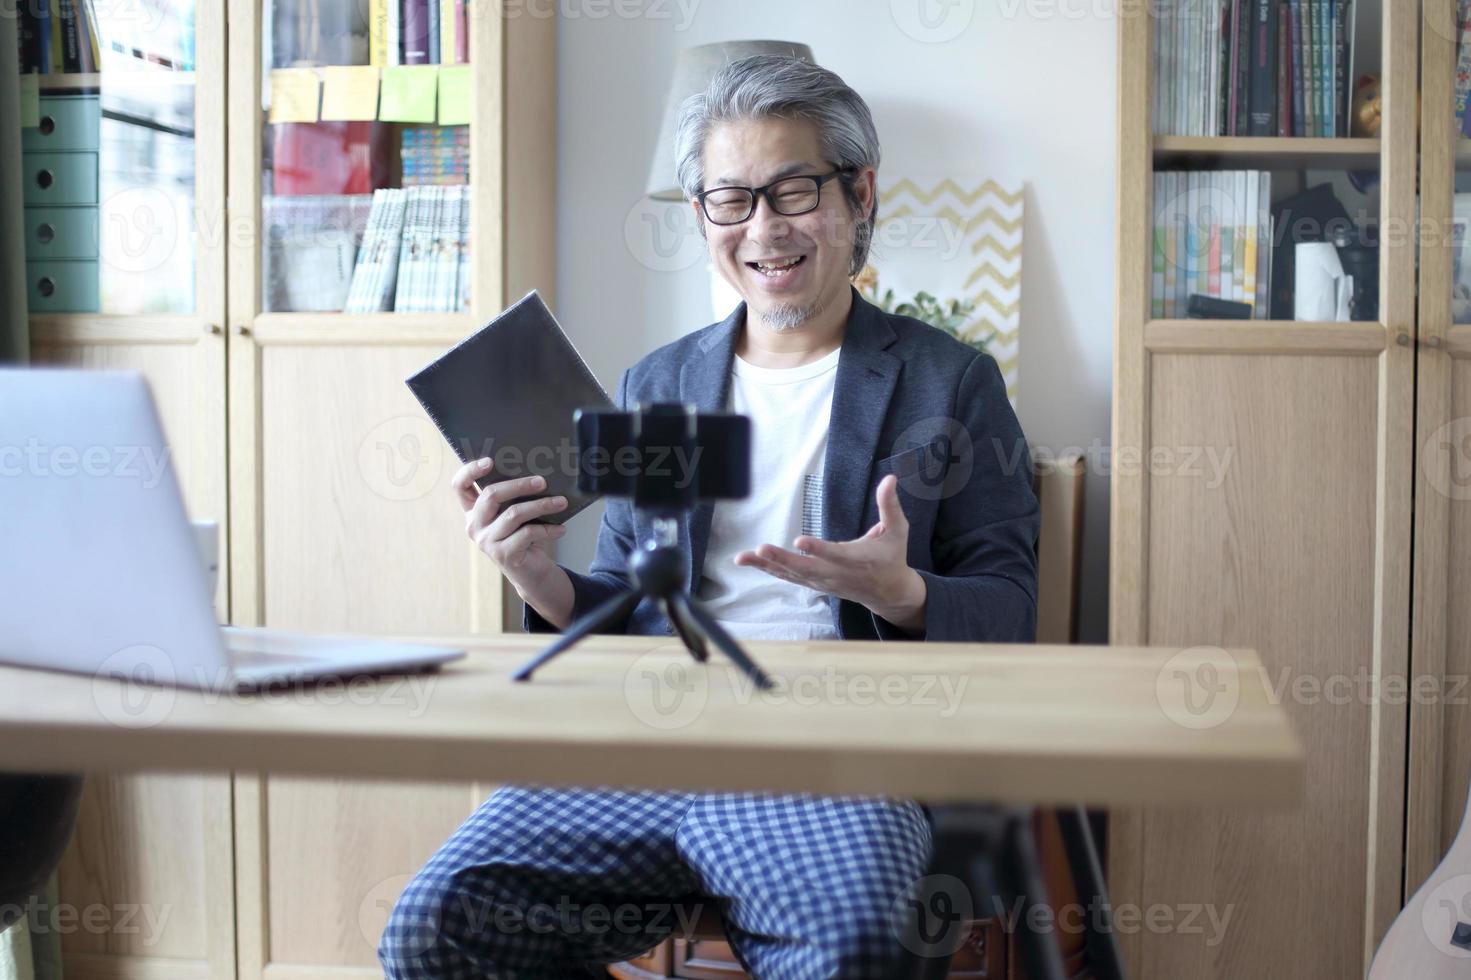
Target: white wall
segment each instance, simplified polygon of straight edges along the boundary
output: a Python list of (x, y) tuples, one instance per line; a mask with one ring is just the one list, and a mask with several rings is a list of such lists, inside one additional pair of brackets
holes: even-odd
[[(712, 321), (708, 280), (696, 237), (666, 259), (663, 250), (676, 242), (668, 232), (655, 244), (648, 223), (661, 215), (642, 195), (676, 48), (739, 38), (771, 38), (809, 43), (818, 62), (837, 72), (869, 102), (883, 146), (882, 171), (992, 176), (1026, 183), (1019, 416), (1030, 442), (1051, 450), (1079, 447), (1089, 455), (1081, 626), (1084, 642), (1106, 642), (1109, 400), (1112, 346), (1116, 0), (738, 0), (558, 0), (557, 314), (606, 387), (615, 386), (620, 371), (652, 348)], [(600, 508), (592, 508), (572, 521), (558, 557), (572, 568), (584, 569), (592, 554)]]

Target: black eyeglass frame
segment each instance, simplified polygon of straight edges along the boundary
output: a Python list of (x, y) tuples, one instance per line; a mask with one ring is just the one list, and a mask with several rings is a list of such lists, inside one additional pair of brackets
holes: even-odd
[[(713, 224), (726, 227), (743, 223), (754, 215), (760, 198), (764, 197), (774, 213), (790, 217), (812, 212), (820, 206), (823, 185), (833, 179), (853, 172), (853, 168), (841, 167), (824, 174), (790, 174), (760, 187), (753, 187), (738, 185), (724, 185), (699, 192), (696, 197), (703, 215)], [(787, 212), (780, 210), (769, 189), (790, 180), (806, 178), (814, 181), (816, 196), (812, 206), (799, 211)], [(711, 216), (706, 206), (706, 197), (716, 191), (743, 190), (750, 194), (750, 204), (745, 216), (733, 221), (718, 221)]]

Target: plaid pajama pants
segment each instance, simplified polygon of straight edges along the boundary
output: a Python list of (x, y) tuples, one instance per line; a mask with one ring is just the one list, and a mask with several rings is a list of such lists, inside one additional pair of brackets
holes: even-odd
[(704, 905), (720, 909), (733, 950), (747, 971), (760, 980), (888, 977), (900, 951), (895, 915), (903, 894), (927, 871), (931, 830), (922, 809), (914, 802), (873, 798), (506, 788), (493, 793), (411, 880), (391, 914), (377, 950), (388, 980), (565, 979), (587, 975), (585, 964), (618, 962), (641, 954), (671, 934), (685, 934)]

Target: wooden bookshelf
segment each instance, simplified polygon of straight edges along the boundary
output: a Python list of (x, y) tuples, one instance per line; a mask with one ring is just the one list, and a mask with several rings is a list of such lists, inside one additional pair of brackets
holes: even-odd
[[(155, 225), (172, 234), (168, 256), (192, 249), (192, 306), (173, 313), (46, 313), (30, 317), (31, 358), (38, 363), (139, 371), (151, 386), (189, 516), (220, 521), (217, 611), (223, 621), (327, 633), (473, 633), (520, 629), (519, 604), (493, 564), (468, 541), (447, 480), (458, 462), (403, 381), (532, 287), (554, 304), (556, 20), (502, 13), (498, 5), (469, 4), (472, 62), (470, 141), (471, 310), (446, 313), (265, 312), (261, 285), (263, 168), (268, 158), (261, 100), (271, 35), (262, 4), (251, 0), (203, 0), (193, 7), (195, 71), (174, 71), (138, 60), (97, 72), (36, 76), (39, 95), (126, 95), (109, 110), (165, 108), (192, 137), (169, 132), (155, 161), (116, 140), (88, 146), (101, 170), (165, 186), (115, 201), (135, 243)], [(67, 943), (67, 975), (192, 977), (223, 980), (371, 974), (376, 936), (358, 924), (359, 903), (385, 916), (402, 883), (491, 790), (488, 786), (450, 783), (398, 785), (283, 779), (264, 772), (89, 780), (75, 839), (59, 871), (62, 903), (178, 909), (151, 944), (127, 936), (107, 945)], [(276, 25), (343, 6), (271, 0)], [(162, 279), (148, 250), (113, 261), (140, 265), (130, 279)], [(132, 866), (98, 877), (98, 854), (133, 854)], [(361, 890), (347, 898), (294, 904), (321, 886)]]
[(1245, 320), (1159, 319), (1149, 321), (1144, 327), (1144, 347), (1152, 353), (1228, 353), (1373, 355), (1383, 351), (1387, 342), (1384, 327), (1376, 322), (1329, 322)]
[[(1152, 319), (1153, 172), (1185, 169), (1376, 170), (1382, 228), (1416, 228), (1418, 54), (1422, 24), (1416, 5), (1380, 0), (1358, 0), (1362, 18), (1377, 17), (1384, 96), (1381, 138), (1182, 137), (1153, 134), (1154, 20), (1147, 13), (1118, 23), (1117, 214), (1112, 449), (1117, 460), (1169, 459), (1184, 448), (1232, 460), (1214, 484), (1176, 470), (1120, 466), (1110, 476), (1110, 642), (1255, 647), (1272, 677), (1406, 677), (1409, 670), (1411, 505), (1415, 489), (1416, 254), (1413, 234), (1385, 235), (1380, 255), (1378, 322)], [(1116, 907), (1185, 901), (1234, 910), (1230, 955), (1180, 933), (1119, 935), (1131, 976), (1216, 978), (1291, 975), (1309, 980), (1361, 976), (1399, 907), (1405, 867), (1407, 705), (1379, 697), (1315, 704), (1289, 695), (1284, 703), (1308, 752), (1310, 773), (1302, 806), (1291, 813), (1114, 811), (1110, 816), (1109, 877)], [(1454, 39), (1454, 2), (1434, 0), (1444, 18), (1440, 36)], [(1314, 936), (1312, 954), (1303, 955), (1304, 935)], [(1451, 119), (1449, 99), (1433, 108)]]
[(1236, 137), (1206, 137), (1154, 136), (1153, 141), (1153, 161), (1156, 169), (1189, 168), (1194, 169), (1241, 168), (1262, 169), (1376, 169), (1380, 164), (1381, 142), (1374, 138)]
[(81, 73), (55, 73), (39, 75), (38, 86), (42, 93), (53, 93), (73, 91), (97, 91), (105, 85), (112, 89), (135, 88), (154, 86), (192, 86), (196, 84), (196, 73), (192, 71), (150, 70), (120, 71)]

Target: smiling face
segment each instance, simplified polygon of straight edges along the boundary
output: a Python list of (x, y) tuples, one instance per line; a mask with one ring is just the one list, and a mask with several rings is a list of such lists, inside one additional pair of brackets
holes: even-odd
[[(817, 209), (792, 217), (776, 213), (764, 196), (758, 197), (754, 214), (739, 225), (718, 225), (706, 219), (697, 201), (691, 203), (703, 224), (714, 266), (747, 302), (748, 324), (758, 323), (778, 333), (800, 328), (846, 298), (854, 232), (861, 216), (870, 213), (874, 171), (865, 168), (856, 182), (861, 214), (855, 215), (836, 178), (823, 184)], [(823, 157), (815, 124), (799, 119), (762, 119), (715, 123), (708, 134), (702, 158), (706, 190), (728, 185), (758, 187), (791, 175), (825, 175), (836, 169), (834, 162)]]

